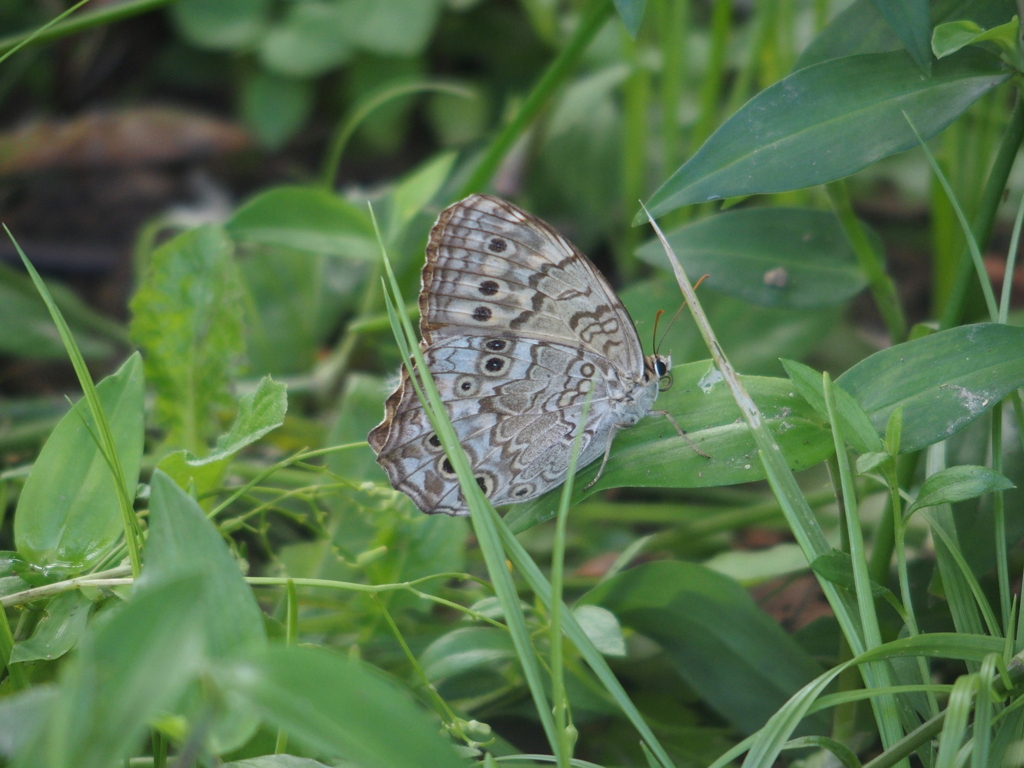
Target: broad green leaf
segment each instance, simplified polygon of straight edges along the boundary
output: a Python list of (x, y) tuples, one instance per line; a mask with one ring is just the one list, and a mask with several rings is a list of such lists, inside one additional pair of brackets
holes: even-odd
[(420, 656), (420, 663), (424, 673), (430, 681), (434, 681), (469, 673), (482, 669), (491, 669), (516, 660), (515, 650), (509, 633), (493, 627), (462, 627), (446, 633), (430, 644)]
[[(606, 468), (596, 484), (588, 488), (601, 463), (597, 461), (578, 473), (573, 492), (573, 504), (602, 489), (620, 487), (703, 487), (728, 485), (762, 479), (765, 473), (752, 438), (726, 385), (709, 360), (673, 367), (673, 387), (660, 395), (654, 408), (670, 411), (692, 442), (711, 458), (700, 456), (664, 417), (648, 416), (635, 426), (616, 435)], [(763, 377), (741, 377), (777, 440), (791, 468), (800, 470), (817, 464), (832, 453), (832, 438), (813, 409), (798, 395), (789, 380)], [(531, 502), (514, 507), (505, 518), (512, 530), (518, 532), (550, 518), (557, 508), (560, 487)]]
[[(865, 288), (866, 279), (835, 215), (827, 212), (794, 208), (751, 208), (722, 213), (676, 229), (666, 236), (688, 275), (709, 274), (706, 286), (752, 303), (772, 307), (805, 308), (840, 304)], [(636, 256), (654, 266), (664, 268), (665, 253), (659, 242), (654, 238), (639, 249)]]
[(205, 457), (199, 458), (184, 450), (171, 453), (159, 462), (158, 468), (170, 475), (181, 488), (188, 488), (190, 482), (195, 481), (197, 496), (212, 490), (222, 477), (231, 459), (241, 450), (283, 424), (287, 409), (287, 386), (267, 376), (261, 379), (256, 389), (240, 398), (238, 412), (230, 431), (219, 437), (213, 451)]
[(368, 214), (365, 210), (325, 190), (313, 187), (283, 186), (259, 194), (239, 208), (225, 226), (228, 233), (236, 242), (243, 243), (286, 247), (318, 254), (340, 256), (370, 261), (378, 258), (379, 253)]
[[(67, 353), (46, 307), (29, 278), (0, 263), (0, 329), (0, 352), (11, 356), (35, 359), (53, 359), (66, 360)], [(99, 332), (115, 324), (92, 311), (70, 290), (52, 281), (46, 281), (50, 292), (66, 319), (85, 358), (105, 358), (111, 355), (115, 348), (107, 334)]]
[(646, 0), (614, 0), (614, 4), (623, 24), (631, 36), (635, 39), (640, 27), (642, 21), (646, 3)]
[[(842, 307), (837, 306), (814, 309), (766, 308), (710, 290), (705, 293), (702, 285), (701, 303), (733, 365), (744, 374), (780, 376), (785, 374), (778, 358), (801, 359), (819, 346), (835, 328), (842, 315)], [(643, 345), (651, 351), (654, 321), (659, 310), (664, 310), (670, 317), (681, 306), (682, 300), (678, 287), (668, 274), (640, 281), (623, 289), (619, 295), (635, 323)], [(670, 327), (665, 316), (659, 327), (659, 352), (671, 355), (675, 366), (690, 360), (698, 360), (707, 356), (707, 346), (685, 310)]]
[(972, 21), (966, 20), (946, 23), (935, 27), (932, 39), (932, 48), (937, 58), (943, 58), (969, 45), (980, 45), (989, 42), (1004, 61), (1019, 69), (1023, 65), (1019, 48), (1020, 36), (1020, 25), (1018, 17), (1014, 16), (1009, 22), (989, 29), (984, 29)]
[(600, 606), (585, 604), (573, 608), (573, 614), (583, 631), (601, 653), (607, 656), (613, 656), (622, 657), (626, 656), (626, 645), (621, 626), (616, 616), (609, 610)]
[[(842, 389), (835, 389), (835, 395), (838, 415), (843, 436), (858, 453), (863, 454), (881, 451), (883, 447), (879, 436), (867, 415), (855, 399)], [(807, 366), (792, 360), (783, 360), (782, 364), (794, 385), (800, 393), (823, 419), (827, 419), (822, 378), (822, 374)]]
[[(874, 0), (855, 0), (847, 8), (833, 18), (823, 31), (810, 43), (797, 60), (794, 71), (826, 60), (861, 54), (900, 50), (903, 46), (893, 29), (880, 14)], [(985, 29), (1004, 23), (1010, 19), (1016, 9), (1014, 0), (932, 0), (930, 4), (931, 26), (937, 26), (945, 22), (970, 19)]]
[[(80, 572), (97, 561), (124, 533), (113, 476), (97, 445), (97, 433), (88, 404), (83, 398), (61, 420), (48, 439), (35, 463), (19, 498), (14, 520), (14, 537), (19, 554), (35, 566), (58, 572)], [(97, 386), (99, 398), (110, 425), (130, 497), (134, 493), (140, 471), (144, 439), (144, 383), (141, 358), (136, 353), (115, 373), (102, 380)]]
[(186, 40), (197, 47), (218, 50), (236, 50), (248, 47), (262, 34), (269, 20), (271, 0), (181, 0), (171, 5), (170, 10), (177, 27)]
[(754, 551), (744, 550), (728, 550), (720, 553), (703, 562), (703, 566), (732, 579), (746, 587), (758, 584), (776, 578), (806, 571), (808, 567), (807, 560), (799, 546), (791, 542), (784, 542), (770, 547)]
[[(833, 550), (832, 552), (818, 556), (811, 565), (812, 570), (820, 576), (850, 591), (855, 593), (855, 583), (852, 560), (850, 553)], [(892, 593), (885, 587), (871, 580), (870, 587), (873, 596), (879, 597)]]
[(928, 75), (931, 71), (931, 51), (929, 47), (930, 29), (929, 0), (873, 0), (875, 6), (899, 38), (918, 66)]
[(222, 768), (331, 768), (323, 763), (312, 759), (286, 754), (270, 754), (252, 758), (229, 762), (221, 763)]
[(623, 624), (659, 642), (683, 678), (710, 706), (745, 733), (755, 732), (789, 697), (822, 671), (813, 659), (771, 619), (760, 610), (742, 587), (732, 580), (696, 564), (665, 561), (635, 567), (599, 585), (584, 596), (580, 602), (600, 605), (614, 612)]
[(266, 638), (262, 614), (250, 587), (245, 582), (236, 559), (228, 549), (221, 535), (194, 500), (162, 472), (156, 470), (151, 481), (150, 512), (150, 531), (144, 552), (144, 568), (135, 589), (140, 595), (184, 574), (201, 574), (205, 582), (215, 588), (203, 591), (200, 607), (210, 655), (215, 658), (236, 655), (246, 650), (264, 645)]
[(46, 739), (46, 765), (50, 768), (105, 768), (126, 758), (137, 747), (150, 719), (175, 705), (188, 684), (195, 679), (205, 662), (200, 628), (201, 616), (197, 606), (205, 589), (198, 575), (169, 581), (133, 597), (83, 638), (76, 658), (62, 672), (59, 694)]
[(426, 46), (439, 18), (442, 5), (441, 0), (341, 0), (340, 4), (349, 13), (352, 27), (351, 35), (356, 46), (366, 51), (383, 56), (398, 57), (412, 57), (422, 53)]
[(10, 659), (10, 663), (57, 659), (72, 649), (85, 630), (92, 604), (78, 589), (58, 594), (46, 606), (44, 615), (29, 639), (15, 643)]
[(154, 252), (140, 286), (130, 304), (132, 312), (131, 335), (144, 352), (147, 379), (157, 390), (155, 409), (158, 422), (168, 430), (167, 442), (201, 453), (216, 422), (212, 417), (215, 407), (228, 402), (227, 387), (242, 349), (241, 322), (242, 308), (240, 284), (230, 241), (219, 227), (207, 225), (175, 237)]
[(247, 294), (246, 339), (250, 373), (279, 375), (306, 373), (318, 362), (318, 356), (330, 336), (337, 328), (341, 316), (353, 308), (370, 266), (368, 262), (358, 262), (277, 246), (253, 248), (240, 262), (240, 270)]
[(32, 584), (23, 577), (31, 575), (32, 567), (18, 553), (9, 551), (0, 551), (0, 597), (4, 597), (42, 584)]
[[(244, 580), (237, 561), (228, 549), (220, 534), (195, 501), (159, 469), (151, 479), (150, 514), (150, 532), (144, 552), (144, 568), (135, 588), (140, 595), (160, 589), (162, 585), (185, 574), (199, 574), (208, 588), (202, 592), (195, 610), (201, 615), (207, 653), (212, 659), (233, 659), (266, 643), (263, 615), (250, 588)], [(248, 710), (229, 700), (219, 710), (211, 726), (210, 739), (218, 752), (234, 749), (245, 743), (255, 731), (258, 723)], [(195, 712), (202, 709), (197, 688), (192, 690), (191, 705), (185, 708)]]
[(308, 1), (286, 5), (283, 19), (264, 36), (259, 45), (260, 62), (270, 71), (289, 78), (310, 78), (319, 76), (337, 68), (351, 58), (353, 51), (352, 37), (356, 26), (343, 4), (335, 2)]
[(962, 501), (995, 491), (1013, 489), (1015, 485), (1002, 474), (986, 467), (971, 465), (961, 465), (947, 468), (929, 476), (923, 483), (916, 499), (905, 512), (906, 517), (921, 508)]
[(50, 683), (36, 685), (18, 693), (6, 696), (0, 700), (0, 756), (12, 762), (17, 755), (24, 753), (42, 731), (46, 724), (59, 694), (59, 686)]
[[(280, 149), (306, 122), (312, 110), (315, 95), (312, 83), (308, 81), (284, 77), (258, 70), (244, 81), (241, 94), (241, 112), (245, 124), (265, 148), (272, 151)], [(304, 3), (297, 7), (307, 7)]]
[(904, 51), (854, 56), (828, 61), (797, 71), (761, 92), (724, 123), (680, 169), (652, 196), (646, 207), (656, 217), (685, 205), (743, 195), (789, 191), (843, 178), (880, 159), (919, 145), (907, 117), (925, 140), (937, 134), (981, 96), (1011, 76), (994, 56), (970, 50), (936, 64), (930, 78), (922, 77), (920, 69)]
[(912, 452), (951, 436), (985, 413), (1012, 391), (1024, 385), (1024, 328), (995, 324), (978, 324), (953, 328), (882, 350), (856, 364), (836, 380), (866, 411), (877, 431), (884, 432), (890, 413), (903, 405), (903, 421), (900, 448), (901, 452)]
[[(468, 764), (457, 756), (454, 747), (438, 733), (438, 726), (416, 703), (410, 694), (375, 670), (326, 650), (301, 647), (272, 647), (246, 661), (237, 663), (217, 676), (225, 689), (246, 699), (262, 713), (268, 723), (284, 729), (290, 737), (324, 754), (344, 757), (364, 768), (463, 768)], [(400, 725), (400, 736), (396, 737), (396, 725)]]

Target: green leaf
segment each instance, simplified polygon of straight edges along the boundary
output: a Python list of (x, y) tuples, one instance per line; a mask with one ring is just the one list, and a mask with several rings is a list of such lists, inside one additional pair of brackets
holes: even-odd
[(280, 246), (320, 254), (340, 256), (370, 261), (375, 260), (379, 255), (371, 223), (365, 209), (348, 202), (325, 190), (313, 187), (283, 186), (259, 194), (239, 208), (225, 226), (229, 235), (238, 243)]
[(241, 290), (230, 241), (219, 227), (208, 225), (175, 237), (154, 252), (140, 286), (130, 305), (132, 313), (131, 335), (144, 351), (147, 378), (157, 389), (155, 412), (159, 423), (168, 430), (167, 441), (198, 453), (205, 449), (205, 442), (216, 422), (212, 417), (214, 407), (227, 402), (227, 387), (237, 359), (242, 352), (241, 319), (242, 311)]
[[(701, 457), (664, 417), (648, 416), (635, 426), (616, 435), (607, 465), (597, 483), (587, 488), (600, 466), (598, 461), (578, 472), (573, 494), (573, 503), (603, 489), (621, 487), (711, 487), (763, 479), (764, 470), (748, 427), (739, 420), (740, 413), (731, 395), (709, 360), (673, 367), (674, 386), (660, 395), (654, 408), (670, 412), (693, 443), (712, 458)], [(804, 469), (825, 460), (832, 452), (832, 438), (813, 409), (797, 396), (789, 380), (763, 377), (741, 377), (793, 469)], [(504, 520), (516, 533), (551, 518), (557, 508), (560, 489), (555, 489), (540, 498), (512, 508)]]
[(308, 0), (304, 2), (288, 4), (283, 19), (266, 34), (259, 46), (260, 61), (271, 72), (291, 78), (310, 78), (319, 76), (337, 68), (351, 58), (353, 51), (352, 35), (357, 24), (343, 4)]
[(919, 145), (907, 117), (925, 140), (937, 134), (981, 96), (1011, 76), (993, 56), (966, 51), (955, 58), (938, 62), (929, 78), (923, 78), (917, 65), (903, 52), (868, 54), (827, 61), (797, 71), (758, 94), (720, 127), (682, 167), (651, 198), (646, 207), (656, 217), (685, 205), (743, 195), (779, 192), (808, 187), (845, 177), (880, 159)]
[[(829, 553), (818, 556), (811, 564), (812, 570), (823, 578), (850, 591), (855, 592), (854, 570), (850, 553), (834, 550)], [(871, 592), (874, 597), (879, 597), (892, 594), (887, 588), (871, 580), (870, 584)]]
[(515, 649), (509, 632), (492, 627), (462, 627), (446, 633), (431, 643), (421, 654), (420, 663), (428, 680), (437, 681), (485, 669), (495, 669), (504, 664), (516, 661)]
[[(883, 450), (882, 443), (870, 419), (854, 398), (840, 388), (835, 393), (838, 415), (843, 436), (858, 453), (864, 454)], [(822, 378), (822, 374), (807, 366), (792, 360), (783, 360), (782, 364), (793, 383), (801, 394), (822, 418), (827, 419)]]
[(903, 408), (900, 406), (892, 411), (889, 416), (886, 426), (884, 440), (885, 451), (892, 456), (900, 454), (900, 447), (902, 440), (903, 418)]
[(331, 768), (323, 763), (312, 759), (286, 754), (271, 754), (230, 762), (221, 763), (222, 768)]
[(219, 438), (213, 451), (203, 458), (199, 458), (184, 450), (171, 453), (159, 462), (158, 468), (173, 478), (181, 488), (188, 488), (190, 482), (195, 482), (197, 495), (201, 495), (215, 487), (219, 482), (231, 459), (241, 450), (283, 424), (287, 409), (287, 386), (266, 376), (260, 380), (256, 390), (240, 397), (238, 413), (230, 430)]
[(887, 452), (867, 452), (857, 457), (856, 468), (858, 474), (867, 474), (888, 461), (893, 457)]
[(234, 656), (252, 648), (262, 646), (266, 640), (262, 614), (250, 587), (245, 582), (236, 559), (228, 549), (218, 530), (208, 519), (196, 502), (166, 475), (158, 470), (151, 479), (150, 516), (150, 531), (144, 552), (144, 569), (136, 585), (136, 593), (143, 594), (185, 574), (200, 574), (206, 583), (216, 587), (203, 592), (200, 606), (209, 652), (215, 658)]
[[(273, 647), (227, 669), (217, 677), (225, 689), (248, 700), (262, 713), (268, 722), (285, 730), (291, 737), (320, 752), (334, 756), (342, 756), (366, 768), (464, 768), (468, 764), (458, 758), (452, 745), (437, 733), (437, 725), (417, 705), (410, 694), (382, 675), (358, 662), (324, 650), (301, 647)], [(396, 724), (400, 724), (400, 736), (396, 737)]]
[[(892, 27), (879, 12), (874, 0), (856, 0), (835, 17), (807, 47), (797, 60), (794, 71), (826, 60), (866, 53), (875, 53), (899, 50), (903, 45)], [(936, 26), (949, 21), (969, 19), (986, 28), (1006, 22), (1015, 11), (1015, 0), (931, 0), (930, 7), (931, 25)]]
[(1020, 25), (1018, 17), (1014, 16), (1009, 22), (986, 30), (974, 22), (969, 20), (950, 22), (935, 27), (932, 38), (932, 48), (936, 57), (941, 59), (969, 45), (980, 45), (987, 42), (992, 44), (1003, 60), (1020, 70), (1022, 63), (1019, 47)]
[(875, 7), (892, 28), (916, 63), (926, 75), (931, 73), (931, 52), (929, 48), (930, 27), (929, 0), (873, 0)]
[(58, 594), (46, 606), (44, 616), (36, 626), (30, 638), (16, 643), (11, 654), (10, 663), (57, 659), (72, 649), (85, 630), (92, 604), (78, 589)]
[(635, 39), (642, 21), (646, 4), (646, 0), (613, 0), (616, 9), (621, 19), (623, 24), (631, 37)]
[[(33, 359), (66, 359), (67, 353), (45, 305), (29, 278), (0, 263), (0, 329), (0, 352), (12, 356)], [(109, 338), (111, 334), (100, 332), (115, 325), (90, 309), (71, 291), (57, 283), (47, 280), (47, 286), (68, 323), (84, 357), (93, 359), (110, 357), (115, 349)]]
[[(14, 520), (14, 536), (18, 552), (31, 563), (42, 568), (77, 573), (95, 563), (123, 535), (123, 524), (118, 511), (117, 492), (112, 474), (97, 445), (97, 431), (87, 401), (83, 398), (63, 417), (46, 442), (35, 463), (19, 498)], [(103, 410), (109, 422), (129, 493), (133, 493), (139, 477), (144, 441), (144, 383), (141, 360), (136, 353), (115, 373), (104, 379), (96, 387)]]
[(399, 182), (392, 194), (392, 203), (388, 229), (390, 234), (390, 239), (394, 239), (423, 208), (432, 201), (449, 177), (457, 154), (453, 152), (444, 152), (427, 161), (415, 169)]
[(583, 597), (580, 603), (599, 604), (615, 613), (622, 623), (659, 643), (687, 683), (715, 710), (745, 733), (753, 733), (794, 693), (821, 672), (819, 666), (780, 627), (757, 607), (745, 590), (730, 579), (696, 564), (664, 561), (646, 564), (624, 572), (598, 586)]
[(263, 32), (269, 20), (271, 0), (181, 0), (171, 5), (170, 10), (177, 27), (184, 38), (197, 47), (218, 50), (238, 50), (252, 45)]
[(951, 436), (985, 413), (1012, 391), (1024, 385), (1024, 328), (995, 324), (977, 324), (949, 329), (882, 350), (857, 363), (836, 380), (866, 411), (877, 431), (883, 431), (893, 410), (903, 405), (903, 419), (900, 450), (905, 453), (915, 451)]
[[(736, 368), (746, 374), (782, 376), (784, 372), (779, 357), (800, 359), (814, 351), (834, 330), (842, 315), (841, 305), (810, 310), (763, 307), (710, 290), (704, 293), (702, 286), (701, 303)], [(619, 296), (632, 318), (645, 345), (652, 343), (653, 324), (658, 310), (665, 310), (670, 316), (680, 305), (682, 300), (678, 288), (670, 276), (662, 275), (651, 279), (636, 282), (620, 291)], [(660, 342), (659, 351), (670, 354), (677, 367), (681, 362), (706, 358), (707, 348), (697, 328), (683, 313), (670, 327), (663, 321), (658, 331), (665, 336)]]
[[(250, 587), (246, 584), (237, 562), (214, 525), (209, 521), (194, 499), (177, 486), (171, 478), (157, 470), (151, 479), (150, 516), (150, 532), (144, 552), (144, 568), (135, 588), (139, 596), (161, 589), (162, 585), (184, 575), (200, 575), (209, 588), (202, 591), (195, 609), (201, 616), (207, 654), (214, 659), (233, 659), (267, 644), (263, 616)], [(210, 738), (217, 752), (222, 752), (237, 748), (246, 742), (256, 730), (258, 723), (249, 710), (229, 699), (218, 711), (211, 726)], [(192, 689), (189, 710), (195, 713), (203, 708), (198, 686)]]
[(923, 483), (916, 499), (905, 512), (905, 516), (909, 516), (916, 510), (937, 505), (962, 501), (996, 491), (1012, 489), (1016, 487), (1010, 480), (1000, 473), (982, 466), (968, 465), (948, 467), (928, 477)]
[(599, 651), (606, 656), (626, 657), (626, 645), (621, 626), (617, 617), (609, 610), (600, 606), (584, 604), (573, 608), (573, 614), (583, 631)]
[(0, 755), (12, 762), (18, 754), (24, 753), (37, 738), (46, 725), (59, 693), (58, 686), (51, 683), (39, 684), (15, 694), (6, 696), (0, 700)]
[[(331, 428), (327, 442), (328, 446), (364, 442), (369, 431), (381, 421), (383, 414), (381, 404), (393, 390), (383, 378), (355, 372), (346, 377), (345, 386), (339, 403), (337, 420)], [(372, 449), (366, 447), (327, 456), (326, 463), (331, 472), (344, 478), (356, 481), (371, 480), (382, 482), (386, 481), (386, 475), (376, 462)]]
[[(280, 149), (307, 121), (314, 105), (314, 90), (311, 82), (258, 71), (244, 81), (241, 94), (241, 114), (246, 125), (266, 149), (273, 151)], [(305, 3), (297, 7), (305, 7)]]
[(0, 597), (4, 597), (42, 584), (32, 584), (23, 577), (32, 575), (32, 567), (20, 556), (16, 552), (0, 551)]
[(63, 669), (60, 690), (46, 739), (46, 765), (52, 768), (105, 768), (126, 758), (137, 746), (151, 717), (174, 706), (187, 685), (194, 680), (205, 663), (198, 606), (204, 585), (198, 576), (172, 580), (138, 595), (109, 615), (84, 637), (77, 658)]
[(242, 279), (246, 289), (246, 339), (250, 372), (276, 375), (305, 374), (318, 362), (318, 355), (337, 328), (340, 318), (352, 309), (358, 298), (357, 293), (364, 284), (370, 265), (276, 246), (253, 248), (240, 263)]
[[(706, 286), (757, 305), (796, 308), (818, 307), (842, 303), (863, 289), (867, 282), (835, 214), (807, 209), (773, 207), (742, 209), (719, 214), (676, 229), (666, 236), (687, 274), (709, 274)], [(638, 250), (637, 257), (654, 266), (665, 267), (664, 251), (657, 239), (652, 239)]]
[(407, 58), (422, 54), (438, 21), (442, 5), (441, 0), (342, 0), (341, 4), (350, 15), (352, 29), (351, 33), (354, 43), (363, 50), (383, 56)]

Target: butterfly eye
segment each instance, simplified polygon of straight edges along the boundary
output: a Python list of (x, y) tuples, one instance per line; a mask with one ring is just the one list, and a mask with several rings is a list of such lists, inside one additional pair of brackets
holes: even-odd
[(657, 360), (655, 363), (655, 371), (659, 378), (665, 377), (668, 372), (668, 368), (666, 364), (663, 360)]

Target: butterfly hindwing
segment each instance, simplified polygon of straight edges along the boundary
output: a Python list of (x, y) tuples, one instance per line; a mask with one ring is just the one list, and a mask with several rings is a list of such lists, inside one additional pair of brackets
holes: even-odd
[[(608, 361), (595, 357), (584, 349), (526, 339), (461, 337), (446, 340), (425, 350), (425, 357), (454, 428), (482, 487), (495, 505), (530, 499), (563, 482), (568, 464), (567, 447), (576, 431), (583, 403), (591, 386), (596, 388), (592, 401), (592, 412), (616, 392), (617, 373)], [(388, 402), (386, 420), (370, 434), (370, 441), (395, 487), (407, 493), (424, 512), (466, 513), (454, 474), (405, 373), (402, 384)], [(592, 442), (603, 450), (602, 436), (611, 426), (611, 421), (590, 418), (580, 447), (584, 458)]]

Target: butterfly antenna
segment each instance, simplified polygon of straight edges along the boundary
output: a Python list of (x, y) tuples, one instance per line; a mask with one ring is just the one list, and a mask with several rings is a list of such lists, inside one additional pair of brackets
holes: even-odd
[[(655, 338), (655, 355), (657, 351), (661, 344), (667, 336), (672, 326), (686, 305), (685, 299), (667, 325), (659, 343)], [(705, 279), (709, 277), (709, 275), (705, 273), (694, 285), (694, 290), (696, 290)], [(656, 336), (657, 320), (664, 311), (665, 310), (659, 310), (656, 317), (655, 326), (655, 334)]]
[(657, 352), (657, 329), (660, 318), (664, 313), (666, 311), (659, 309), (656, 314), (655, 320), (654, 322), (652, 343), (654, 346), (655, 355)]

